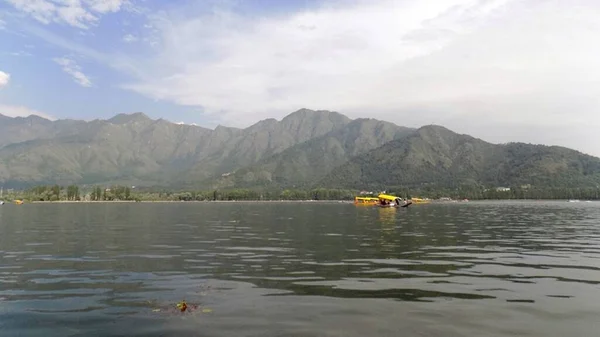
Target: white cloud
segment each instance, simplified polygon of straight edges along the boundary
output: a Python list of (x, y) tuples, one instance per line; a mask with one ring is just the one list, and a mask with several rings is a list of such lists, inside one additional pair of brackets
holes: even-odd
[(34, 55), (26, 51), (20, 50), (21, 51), (12, 52), (8, 53), (9, 55), (19, 57), (26, 57)]
[(183, 105), (203, 106), (208, 112), (218, 112), (232, 121), (249, 122), (260, 112), (266, 115), (279, 114), (308, 105), (317, 108), (324, 108), (344, 111), (367, 107), (371, 110), (381, 108), (373, 98), (382, 99), (379, 86), (396, 85), (405, 69), (398, 69), (407, 61), (436, 52), (464, 34), (477, 29), (504, 7), (505, 1), (474, 3), (469, 0), (410, 2), (381, 0), (357, 2), (350, 6), (334, 7), (269, 19), (252, 19), (225, 12), (213, 12), (212, 16), (192, 17), (174, 13), (155, 18), (151, 24), (162, 31), (162, 52), (149, 66), (153, 74), (148, 81), (131, 84), (129, 88), (156, 98), (170, 100)]
[(53, 116), (22, 106), (8, 105), (0, 104), (0, 114), (10, 117), (27, 117), (31, 115), (35, 115), (51, 120), (56, 120)]
[(135, 42), (139, 39), (137, 37), (131, 34), (125, 34), (127, 35), (123, 36), (123, 41), (127, 43), (130, 43)]
[(0, 20), (0, 30), (1, 30), (5, 29), (6, 25), (6, 22), (1, 19)]
[(0, 89), (8, 85), (8, 84), (10, 80), (10, 76), (9, 74), (2, 71), (0, 71)]
[[(526, 0), (347, 0), (325, 0), (323, 7), (290, 14), (247, 16), (214, 7), (198, 15), (195, 4), (164, 12), (132, 7), (132, 2), (89, 0), (6, 0), (43, 23), (60, 22), (80, 27), (94, 25), (102, 14), (124, 10), (150, 15), (136, 39), (153, 47), (136, 52), (136, 57), (120, 54), (109, 55), (35, 27), (26, 28), (32, 33), (55, 45), (132, 75), (134, 79), (123, 87), (155, 99), (203, 108), (207, 119), (217, 118), (222, 125), (245, 126), (264, 118), (282, 116), (301, 107), (336, 110), (354, 117), (370, 117), (389, 120), (401, 125), (416, 126), (433, 123), (495, 141), (523, 140), (573, 146), (600, 155), (600, 135), (595, 132), (600, 125), (600, 62), (597, 58), (600, 48), (595, 42), (600, 30), (600, 2), (584, 0), (570, 2)], [(79, 84), (91, 82), (74, 63), (70, 69), (81, 74)], [(142, 57), (138, 53), (150, 51), (156, 53)], [(60, 12), (58, 7), (74, 7)], [(557, 127), (568, 131), (557, 133)]]
[[(144, 76), (124, 87), (155, 99), (171, 101), (181, 105), (203, 107), (207, 114), (220, 116), (224, 123), (242, 126), (255, 122), (258, 118), (279, 117), (301, 107), (336, 110), (355, 117), (366, 116), (391, 120), (399, 124), (417, 126), (434, 122), (454, 127), (459, 131), (486, 134), (476, 126), (501, 121), (510, 139), (510, 125), (535, 125), (540, 131), (553, 129), (540, 137), (552, 142), (554, 126), (583, 129), (600, 126), (600, 84), (600, 45), (594, 43), (600, 31), (600, 2), (577, 0), (573, 3), (526, 0), (445, 0), (429, 1), (355, 0), (351, 2), (337, 1), (321, 8), (287, 15), (253, 17), (215, 10), (197, 17), (187, 8), (154, 16), (149, 24), (160, 30), (160, 53), (137, 65)], [(596, 136), (595, 143), (600, 145), (600, 136)]]
[(83, 56), (87, 59), (107, 65), (119, 71), (130, 74), (139, 78), (144, 78), (145, 74), (145, 69), (139, 65), (144, 62), (138, 58), (131, 57), (121, 54), (110, 54), (96, 50), (88, 46), (79, 44), (71, 39), (65, 38), (46, 29), (42, 29), (33, 25), (26, 25), (22, 27), (24, 31), (37, 37), (52, 45), (66, 50), (74, 54)]
[(63, 57), (59, 58), (52, 59), (58, 64), (59, 64), (66, 73), (72, 76), (74, 81), (80, 85), (86, 87), (91, 87), (92, 83), (90, 79), (81, 71), (81, 67), (73, 60), (69, 58)]
[(5, 0), (17, 9), (29, 15), (41, 23), (48, 24), (53, 22), (67, 24), (77, 28), (86, 29), (90, 26), (97, 23), (100, 15), (112, 12), (118, 12), (129, 1), (125, 0)]
[(117, 12), (126, 4), (127, 0), (85, 0), (85, 3), (87, 3), (93, 11), (100, 13)]

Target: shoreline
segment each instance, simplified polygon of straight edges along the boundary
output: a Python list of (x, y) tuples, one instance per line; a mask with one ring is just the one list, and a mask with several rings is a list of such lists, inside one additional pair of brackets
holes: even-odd
[[(214, 203), (307, 203), (334, 204), (332, 203), (354, 204), (354, 200), (205, 200), (200, 201), (198, 200), (185, 201), (175, 200), (144, 200), (140, 201), (130, 200), (115, 200), (111, 201), (107, 200), (97, 201), (89, 201), (60, 200), (56, 201), (24, 201), (23, 204), (95, 204), (118, 203), (207, 203), (205, 204)], [(553, 202), (569, 202), (570, 199), (483, 199), (479, 200), (470, 200), (466, 202), (461, 200), (431, 200), (425, 203), (413, 203), (413, 205), (444, 204), (458, 204), (484, 202), (517, 202), (521, 201), (538, 202), (542, 201)], [(15, 202), (4, 200), (4, 205), (15, 204)], [(580, 202), (593, 202), (597, 200), (580, 200)], [(360, 206), (364, 206), (367, 204), (357, 204)]]
[[(85, 203), (85, 204), (92, 203), (354, 203), (353, 201), (343, 200), (217, 200), (203, 201), (195, 200), (191, 201), (167, 200), (145, 200), (141, 201), (125, 200), (120, 200), (110, 201), (106, 200), (100, 201), (84, 201), (62, 200), (57, 201), (26, 201), (23, 203), (35, 203), (39, 204), (50, 203), (74, 203), (78, 204)], [(6, 202), (10, 204), (14, 202)]]

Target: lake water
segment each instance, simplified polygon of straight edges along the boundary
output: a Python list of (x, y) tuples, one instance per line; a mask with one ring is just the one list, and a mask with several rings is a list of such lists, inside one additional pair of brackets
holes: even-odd
[[(533, 202), (481, 202), (417, 205), (404, 209), (384, 209), (339, 203), (243, 203), (32, 204), (0, 206), (0, 336), (10, 336), (436, 336), (598, 336), (600, 328), (600, 203)], [(183, 313), (176, 310), (176, 304), (184, 298), (191, 309)]]

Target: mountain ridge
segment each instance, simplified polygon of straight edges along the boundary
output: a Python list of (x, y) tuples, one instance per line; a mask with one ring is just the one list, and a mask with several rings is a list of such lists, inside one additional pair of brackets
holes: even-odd
[(428, 125), (418, 129), (406, 139), (391, 141), (368, 153), (357, 155), (318, 183), (327, 186), (346, 186), (381, 187), (395, 185), (418, 187), (435, 182), (436, 186), (449, 188), (461, 185), (511, 186), (524, 185), (585, 187), (600, 184), (600, 159), (566, 147), (530, 144), (517, 142), (502, 144), (495, 144), (467, 135), (457, 134), (442, 126)]
[(416, 129), (370, 118), (351, 119), (340, 113), (323, 110), (299, 109), (280, 119), (268, 118), (243, 129), (218, 125), (214, 129), (150, 118), (145, 113), (118, 114), (109, 119), (97, 119), (90, 121), (64, 119), (52, 121), (41, 117), (7, 117), (0, 114), (0, 186), (27, 186), (41, 184), (123, 184), (185, 188), (227, 189), (231, 188), (272, 189), (329, 187), (360, 188), (384, 188), (390, 186), (436, 186), (448, 188), (460, 185), (479, 186), (527, 185), (570, 186), (600, 185), (600, 159), (575, 150), (562, 147), (519, 143), (494, 144), (465, 134), (459, 134), (439, 125), (426, 125)]
[[(254, 182), (268, 185), (274, 184), (279, 187), (298, 186), (307, 186), (310, 181), (323, 176), (330, 170), (346, 161), (352, 156), (375, 148), (391, 140), (407, 134), (412, 129), (398, 126), (392, 123), (370, 119), (359, 118), (352, 121), (343, 128), (336, 129), (326, 134), (295, 145), (275, 155), (267, 157), (251, 166), (240, 169), (231, 176), (222, 179), (213, 187), (251, 186)], [(327, 157), (320, 152), (328, 153)]]
[[(243, 129), (218, 127), (213, 130), (197, 126), (179, 125), (162, 119), (154, 120), (141, 113), (119, 114), (108, 120), (79, 121), (65, 120), (49, 121), (42, 123), (37, 120), (28, 123), (26, 119), (10, 118), (15, 123), (1, 123), (0, 132), (0, 183), (12, 185), (56, 182), (83, 183), (109, 183), (113, 181), (130, 180), (139, 184), (145, 181), (150, 184), (169, 185), (175, 182), (182, 183), (206, 178), (212, 174), (224, 172), (242, 166), (251, 164), (264, 156), (275, 154), (295, 144), (326, 133), (349, 122), (349, 117), (333, 112), (318, 112), (304, 109), (286, 116), (285, 120), (265, 123), (261, 126)], [(187, 179), (179, 179), (183, 174)]]

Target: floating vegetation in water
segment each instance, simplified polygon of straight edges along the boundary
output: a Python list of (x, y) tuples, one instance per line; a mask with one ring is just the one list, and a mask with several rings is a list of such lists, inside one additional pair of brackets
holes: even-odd
[(181, 312), (185, 312), (187, 309), (187, 304), (184, 299), (183, 301), (178, 303), (177, 306), (177, 307)]
[[(201, 308), (200, 306), (195, 304), (191, 304), (184, 300), (178, 302), (175, 306), (171, 305), (165, 307), (152, 309), (152, 312), (159, 313), (173, 314), (180, 313), (188, 313), (193, 312)], [(209, 308), (202, 308), (201, 312), (204, 314), (212, 313), (214, 311)]]
[[(189, 303), (185, 298), (180, 301), (175, 303), (171, 302), (167, 303), (162, 302), (155, 300), (146, 300), (146, 306), (150, 308), (151, 312), (156, 313), (171, 315), (188, 314), (193, 312), (199, 310), (201, 314), (209, 314), (213, 312), (213, 309), (202, 307), (198, 304)], [(209, 292), (216, 291), (221, 291), (229, 289), (227, 288), (217, 288), (213, 290), (212, 286), (204, 284), (200, 286), (198, 290), (194, 291), (195, 295), (206, 296)]]

